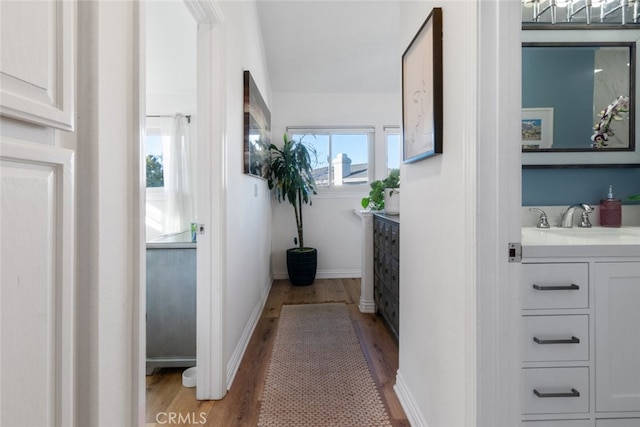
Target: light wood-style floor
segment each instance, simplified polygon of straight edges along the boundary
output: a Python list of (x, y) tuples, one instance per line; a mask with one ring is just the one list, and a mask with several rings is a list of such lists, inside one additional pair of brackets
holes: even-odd
[[(155, 427), (175, 425), (237, 426), (257, 426), (263, 387), (282, 305), (291, 304), (333, 302), (346, 302), (374, 380), (394, 426), (410, 426), (393, 390), (398, 363), (398, 346), (378, 315), (359, 313), (360, 279), (339, 279), (317, 280), (311, 286), (299, 287), (292, 286), (288, 280), (277, 280), (273, 284), (263, 312), (254, 332), (233, 383), (227, 395), (221, 401), (196, 401), (194, 388), (184, 388), (181, 383), (182, 369), (162, 369), (147, 378), (146, 419), (147, 427)], [(184, 423), (188, 419), (192, 424)]]

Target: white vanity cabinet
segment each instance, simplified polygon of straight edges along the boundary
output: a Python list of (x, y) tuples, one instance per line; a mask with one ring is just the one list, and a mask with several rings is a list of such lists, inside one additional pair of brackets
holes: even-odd
[(527, 239), (523, 237), (523, 258), (521, 287), (522, 357), (521, 367), (522, 427), (640, 427), (640, 238), (632, 243), (600, 248), (584, 239), (587, 244), (570, 244), (565, 247), (560, 244), (527, 246)]
[[(596, 412), (640, 411), (640, 262), (617, 262), (615, 263), (595, 263), (595, 334)], [(640, 426), (639, 419), (636, 425)]]

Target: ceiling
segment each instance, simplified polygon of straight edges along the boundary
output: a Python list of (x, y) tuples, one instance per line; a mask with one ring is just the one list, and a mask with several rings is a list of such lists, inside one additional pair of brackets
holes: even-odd
[[(399, 93), (401, 54), (399, 47), (399, 0), (256, 0), (272, 92), (343, 93)], [(147, 91), (151, 94), (194, 92), (196, 87), (195, 70), (196, 26), (181, 0), (147, 1)]]
[(400, 91), (401, 54), (399, 44), (399, 7), (398, 0), (373, 1), (369, 0), (340, 1), (334, 0), (258, 0), (258, 14), (263, 37), (271, 86), (274, 92), (346, 93), (394, 93)]
[(196, 35), (197, 27), (195, 21), (181, 0), (173, 0), (171, 1), (150, 1), (145, 3), (146, 19), (146, 80), (147, 94), (173, 94), (196, 93)]

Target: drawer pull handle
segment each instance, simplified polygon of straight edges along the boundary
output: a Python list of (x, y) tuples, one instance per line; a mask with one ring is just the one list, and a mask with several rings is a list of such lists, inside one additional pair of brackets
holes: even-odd
[(537, 391), (539, 390), (534, 389), (533, 392), (537, 397), (542, 398), (551, 398), (572, 397), (580, 397), (580, 392), (578, 391), (574, 388), (572, 388), (570, 392), (562, 393), (544, 393)]
[(576, 344), (580, 343), (580, 339), (574, 336), (573, 336), (569, 339), (555, 339), (545, 340), (534, 336), (533, 339), (537, 344)]
[(550, 286), (533, 284), (533, 288), (540, 291), (559, 290), (578, 290), (580, 289), (579, 285), (574, 284), (568, 285), (548, 285)]

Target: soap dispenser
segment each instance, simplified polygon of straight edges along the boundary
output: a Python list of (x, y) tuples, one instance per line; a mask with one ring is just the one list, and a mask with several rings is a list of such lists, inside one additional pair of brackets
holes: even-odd
[(609, 184), (609, 191), (606, 199), (602, 199), (600, 203), (600, 225), (604, 227), (621, 227), (621, 200), (614, 198), (613, 191), (613, 186)]

